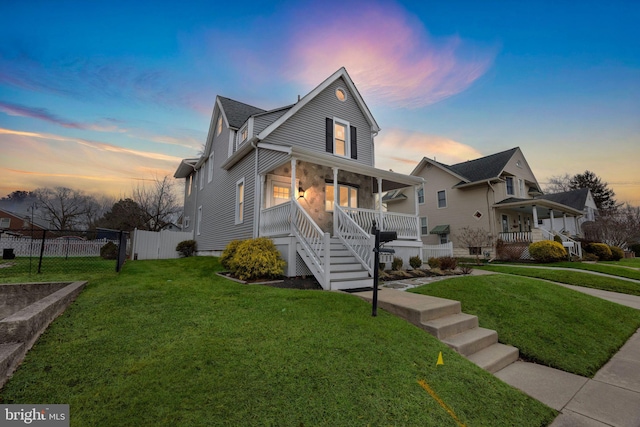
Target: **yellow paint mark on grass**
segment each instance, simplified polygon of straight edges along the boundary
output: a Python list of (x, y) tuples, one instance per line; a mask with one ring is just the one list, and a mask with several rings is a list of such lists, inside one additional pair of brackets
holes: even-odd
[(456, 422), (460, 427), (466, 427), (465, 424), (461, 422), (453, 411), (431, 388), (424, 380), (418, 380), (419, 385), (429, 393), (447, 412)]
[(442, 356), (442, 352), (439, 352), (438, 358), (437, 361), (436, 366), (440, 365), (444, 365), (443, 357)]

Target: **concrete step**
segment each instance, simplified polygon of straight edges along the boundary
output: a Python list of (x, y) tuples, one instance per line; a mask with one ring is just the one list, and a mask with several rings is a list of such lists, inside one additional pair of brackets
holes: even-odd
[(468, 330), (479, 327), (478, 318), (479, 317), (463, 313), (456, 314), (445, 316), (422, 323), (421, 327), (432, 335), (441, 340), (448, 337), (459, 334)]
[(478, 327), (447, 338), (440, 340), (464, 356), (469, 356), (498, 342), (498, 335), (496, 331)]
[(18, 363), (19, 359), (23, 356), (26, 351), (24, 343), (5, 343), (0, 345), (0, 389), (7, 379), (12, 373)]
[(519, 351), (517, 348), (507, 345), (497, 343), (466, 357), (478, 366), (492, 373), (494, 373), (509, 365), (517, 360), (519, 356)]
[(347, 280), (331, 280), (331, 289), (334, 290), (352, 289), (368, 287), (373, 287), (373, 278), (361, 278), (363, 279)]

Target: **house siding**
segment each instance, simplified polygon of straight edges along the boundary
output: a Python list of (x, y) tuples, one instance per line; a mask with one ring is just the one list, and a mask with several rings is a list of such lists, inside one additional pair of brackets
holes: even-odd
[[(355, 126), (358, 130), (357, 150), (358, 158), (352, 161), (373, 167), (373, 141), (371, 131), (371, 126), (360, 109), (344, 80), (340, 78), (330, 85), (264, 139), (264, 142), (292, 146), (298, 146), (325, 153), (325, 119), (335, 117), (348, 122), (351, 126)], [(335, 95), (335, 90), (340, 87), (345, 90), (348, 98), (343, 102), (338, 100)]]
[(288, 111), (287, 107), (280, 110), (255, 116), (254, 115), (253, 135), (257, 135), (261, 132), (272, 123), (278, 119)]
[(258, 168), (259, 174), (264, 174), (272, 171), (276, 167), (281, 165), (286, 162), (287, 162), (288, 154), (276, 151), (265, 149), (259, 149), (259, 164)]

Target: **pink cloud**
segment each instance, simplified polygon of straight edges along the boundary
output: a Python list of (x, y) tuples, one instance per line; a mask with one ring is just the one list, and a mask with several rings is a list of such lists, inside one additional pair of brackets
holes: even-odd
[(340, 67), (345, 66), (358, 87), (366, 97), (398, 107), (416, 108), (435, 103), (463, 91), (486, 72), (492, 64), (495, 56), (495, 49), (475, 48), (458, 36), (441, 39), (430, 37), (422, 23), (398, 7), (372, 3), (353, 6), (359, 8), (357, 20), (348, 10), (326, 16), (320, 11), (305, 11), (306, 16), (314, 16), (312, 24), (308, 19), (296, 29), (290, 39), (294, 40), (290, 50), (285, 71), (294, 79), (314, 86)]

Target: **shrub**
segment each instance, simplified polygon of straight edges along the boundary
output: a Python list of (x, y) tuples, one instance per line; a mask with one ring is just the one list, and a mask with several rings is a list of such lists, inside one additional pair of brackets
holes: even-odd
[(553, 240), (556, 242), (561, 243), (561, 245), (563, 241), (561, 237), (557, 235), (555, 235)]
[(394, 257), (392, 263), (392, 270), (397, 271), (397, 270), (401, 270), (403, 265), (403, 259), (398, 257)]
[(421, 267), (422, 265), (422, 259), (418, 256), (412, 256), (414, 257), (410, 257), (409, 262), (410, 266), (414, 269), (417, 269)]
[(452, 257), (447, 256), (445, 257), (440, 257), (439, 260), (440, 268), (443, 270), (455, 270), (457, 266), (457, 259)]
[(465, 265), (461, 265), (460, 269), (463, 274), (466, 275), (471, 274), (471, 273), (473, 270), (472, 266), (468, 264), (463, 264)]
[(597, 256), (599, 260), (604, 261), (611, 259), (612, 255), (611, 248), (610, 250), (609, 246), (603, 243), (590, 243), (587, 247), (587, 251)]
[(176, 247), (176, 251), (179, 252), (182, 257), (187, 257), (191, 256), (195, 253), (197, 245), (196, 241), (194, 240), (186, 240), (178, 243)]
[(234, 240), (227, 244), (221, 255), (219, 260), (224, 269), (229, 270), (231, 269), (230, 262), (234, 256), (238, 247), (242, 242), (241, 240)]
[(636, 257), (640, 257), (640, 244), (634, 244), (630, 246), (630, 250), (634, 253)]
[(582, 260), (585, 261), (598, 261), (598, 257), (595, 254), (587, 252), (583, 252), (583, 255)]
[(618, 261), (623, 258), (625, 257), (624, 251), (620, 248), (616, 246), (610, 246), (609, 248), (612, 254), (611, 258), (609, 258), (613, 261)]
[(118, 255), (118, 246), (114, 243), (110, 241), (101, 247), (100, 252), (100, 257), (107, 260), (113, 260), (117, 259)]
[(246, 240), (238, 244), (235, 253), (229, 263), (232, 274), (242, 280), (252, 280), (262, 278), (276, 278), (282, 275), (284, 271), (285, 262), (282, 258), (273, 241), (265, 237)]
[(427, 262), (430, 267), (430, 268), (434, 269), (436, 268), (440, 268), (440, 261), (439, 259), (434, 257), (430, 257)]
[(384, 262), (380, 262), (379, 265), (379, 269), (380, 271), (384, 271), (385, 269), (386, 264)]
[(544, 241), (536, 242), (529, 245), (529, 253), (534, 260), (538, 262), (553, 262), (563, 260), (567, 258), (567, 252), (563, 245), (555, 241), (547, 240)]

